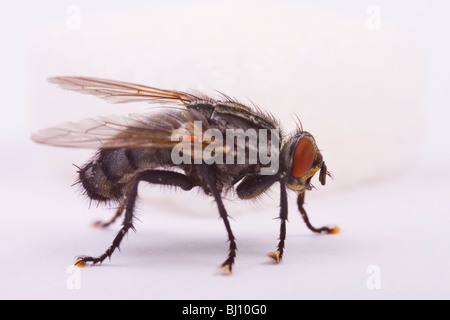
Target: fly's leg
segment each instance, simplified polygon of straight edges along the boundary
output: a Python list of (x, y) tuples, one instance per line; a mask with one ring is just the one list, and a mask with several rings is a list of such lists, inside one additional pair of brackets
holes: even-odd
[(236, 190), (237, 194), (240, 199), (250, 199), (255, 198), (262, 194), (270, 188), (274, 183), (278, 182), (281, 178), (277, 175), (259, 175), (255, 176), (249, 177), (244, 178), (242, 182), (237, 186)]
[(305, 197), (305, 193), (304, 191), (300, 193), (299, 194), (297, 200), (298, 207), (302, 217), (305, 223), (310, 230), (316, 233), (331, 234), (335, 234), (339, 233), (340, 229), (337, 227), (329, 228), (331, 227), (326, 227), (316, 228), (312, 226), (307, 215), (306, 211), (303, 206)]
[(120, 245), (124, 237), (130, 229), (135, 230), (133, 223), (135, 203), (137, 198), (138, 186), (141, 181), (145, 181), (151, 183), (180, 187), (184, 190), (190, 190), (193, 186), (192, 182), (184, 175), (176, 172), (156, 170), (150, 170), (139, 174), (133, 183), (125, 202), (125, 217), (121, 229), (114, 239), (112, 244), (101, 256), (97, 257), (83, 256), (77, 258), (75, 265), (81, 267), (85, 266), (87, 262), (92, 262), (92, 264), (102, 263), (106, 258), (110, 258), (116, 249), (120, 249)]
[(212, 175), (210, 171), (210, 167), (205, 164), (197, 166), (200, 173), (204, 178), (208, 186), (211, 193), (214, 197), (219, 211), (220, 216), (224, 222), (226, 230), (228, 235), (229, 247), (229, 253), (227, 259), (222, 263), (221, 267), (230, 274), (232, 273), (232, 267), (234, 263), (236, 255), (237, 248), (234, 235), (233, 235), (229, 221), (227, 212), (225, 208), (222, 200), (221, 195), (216, 186)]
[(281, 222), (280, 227), (280, 234), (278, 246), (276, 251), (268, 254), (268, 256), (274, 259), (278, 264), (281, 260), (284, 252), (286, 233), (286, 222), (288, 218), (288, 203), (286, 187), (284, 180), (278, 175), (268, 175), (266, 176), (258, 176), (245, 178), (236, 189), (239, 198), (244, 199), (250, 199), (260, 195), (271, 187), (276, 182), (280, 182), (281, 193), (280, 194), (280, 211), (279, 218)]
[(116, 211), (115, 215), (108, 221), (107, 222), (97, 221), (93, 223), (94, 228), (95, 227), (106, 228), (108, 227), (116, 221), (123, 213), (125, 209), (125, 207), (127, 203), (128, 197), (125, 197), (125, 198), (121, 200), (120, 204)]
[(137, 196), (138, 186), (140, 180), (136, 179), (133, 183), (131, 190), (128, 196), (127, 201), (125, 212), (125, 217), (121, 229), (114, 239), (112, 244), (101, 256), (97, 257), (84, 256), (78, 257), (75, 263), (76, 266), (82, 267), (86, 265), (86, 263), (90, 262), (94, 265), (98, 263), (102, 263), (106, 258), (110, 258), (114, 251), (118, 249), (124, 237), (130, 229), (135, 230), (133, 225), (134, 209)]
[(286, 222), (288, 218), (288, 202), (286, 186), (284, 180), (280, 180), (280, 213), (279, 218), (281, 222), (280, 229), (280, 234), (278, 246), (276, 251), (268, 254), (268, 256), (274, 259), (278, 263), (281, 261), (284, 251), (286, 235)]

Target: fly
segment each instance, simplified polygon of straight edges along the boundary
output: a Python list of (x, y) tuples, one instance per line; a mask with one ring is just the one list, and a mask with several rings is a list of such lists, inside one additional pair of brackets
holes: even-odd
[(48, 80), (64, 89), (97, 96), (113, 103), (146, 102), (162, 107), (156, 114), (132, 114), (126, 117), (112, 116), (87, 119), (77, 123), (66, 123), (39, 131), (31, 136), (35, 142), (54, 146), (98, 149), (96, 155), (78, 170), (78, 181), (84, 192), (91, 200), (106, 204), (117, 203), (118, 209), (111, 220), (100, 225), (106, 227), (124, 214), (122, 227), (107, 250), (99, 257), (79, 256), (74, 264), (81, 267), (89, 263), (95, 265), (111, 257), (133, 225), (135, 206), (138, 193), (138, 185), (142, 182), (177, 187), (187, 191), (198, 187), (214, 199), (226, 229), (229, 245), (228, 256), (221, 266), (231, 274), (236, 255), (237, 246), (222, 199), (223, 193), (233, 189), (239, 199), (247, 200), (257, 198), (278, 182), (280, 189), (280, 235), (276, 251), (267, 254), (278, 263), (282, 260), (286, 236), (286, 221), (288, 217), (288, 189), (296, 192), (298, 209), (308, 228), (315, 233), (333, 234), (340, 232), (337, 227), (314, 228), (310, 222), (304, 207), (305, 192), (312, 188), (311, 179), (318, 171), (320, 184), (325, 185), (326, 177), (330, 175), (313, 136), (299, 125), (296, 131), (289, 135), (284, 135), (276, 119), (256, 106), (251, 108), (223, 94), (219, 100), (205, 95), (172, 90), (164, 90), (135, 84), (88, 77), (55, 77)]

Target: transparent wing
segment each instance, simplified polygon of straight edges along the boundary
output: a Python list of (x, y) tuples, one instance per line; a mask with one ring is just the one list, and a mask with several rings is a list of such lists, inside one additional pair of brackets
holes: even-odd
[(193, 101), (200, 100), (210, 100), (210, 98), (201, 94), (197, 95), (179, 91), (169, 90), (165, 90), (136, 84), (111, 80), (97, 78), (83, 77), (72, 77), (53, 77), (48, 79), (49, 82), (59, 85), (61, 88), (78, 92), (80, 93), (93, 95), (101, 98), (111, 103), (145, 102), (159, 104), (186, 105)]
[[(195, 136), (209, 128), (207, 120), (198, 112), (194, 110), (181, 109), (175, 110), (171, 109), (155, 114), (132, 114), (127, 117), (117, 116), (111, 116), (88, 119), (83, 120), (77, 123), (72, 122), (64, 123), (60, 125), (42, 130), (32, 135), (32, 140), (39, 143), (56, 146), (79, 148), (96, 148), (100, 149), (115, 148), (171, 148), (178, 144), (182, 136), (187, 136), (189, 141), (195, 141)], [(201, 129), (194, 129), (201, 124)]]

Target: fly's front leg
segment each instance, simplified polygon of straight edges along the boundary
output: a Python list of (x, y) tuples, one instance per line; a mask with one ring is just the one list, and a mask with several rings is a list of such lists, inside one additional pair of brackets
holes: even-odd
[(299, 194), (297, 200), (298, 207), (302, 217), (305, 223), (310, 230), (316, 233), (331, 234), (335, 234), (339, 233), (340, 229), (336, 226), (332, 228), (328, 227), (314, 228), (316, 227), (312, 226), (307, 215), (306, 211), (303, 206), (305, 197), (305, 193), (304, 191), (300, 193)]
[(262, 194), (269, 189), (272, 185), (280, 180), (279, 175), (258, 175), (256, 176), (252, 176), (244, 178), (242, 182), (237, 186), (236, 191), (239, 198), (244, 200), (251, 199), (255, 198)]
[(268, 254), (268, 256), (274, 259), (278, 263), (281, 261), (284, 251), (286, 235), (286, 222), (288, 218), (288, 202), (286, 186), (283, 178), (280, 182), (280, 213), (279, 217), (280, 221), (280, 234), (278, 246), (276, 251)]
[(280, 194), (280, 212), (279, 216), (280, 222), (280, 234), (278, 246), (276, 251), (268, 254), (268, 256), (274, 259), (278, 263), (279, 263), (283, 255), (285, 245), (286, 231), (286, 222), (288, 218), (288, 203), (286, 187), (284, 180), (278, 175), (268, 175), (266, 176), (257, 176), (245, 178), (236, 189), (239, 198), (244, 199), (251, 199), (260, 195), (269, 189), (275, 182), (280, 182), (281, 193)]
[(189, 178), (182, 174), (176, 172), (157, 170), (151, 170), (140, 173), (133, 183), (124, 203), (125, 211), (125, 217), (121, 229), (114, 239), (112, 244), (102, 255), (98, 257), (82, 256), (77, 258), (75, 265), (81, 267), (85, 266), (88, 262), (92, 262), (92, 264), (102, 263), (106, 258), (110, 258), (116, 249), (119, 249), (123, 239), (130, 229), (135, 230), (133, 224), (135, 204), (137, 198), (138, 186), (141, 181), (145, 181), (150, 183), (180, 187), (184, 190), (188, 190), (192, 189), (193, 185)]

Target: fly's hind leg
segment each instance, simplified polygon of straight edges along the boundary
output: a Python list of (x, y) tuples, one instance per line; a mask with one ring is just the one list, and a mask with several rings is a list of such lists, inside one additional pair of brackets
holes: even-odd
[(121, 229), (114, 239), (112, 244), (102, 255), (97, 257), (85, 256), (78, 257), (75, 263), (76, 266), (83, 267), (89, 262), (90, 262), (94, 265), (98, 263), (102, 263), (106, 258), (110, 258), (116, 249), (119, 249), (123, 239), (130, 229), (135, 230), (133, 223), (135, 204), (137, 198), (138, 186), (141, 181), (145, 181), (150, 183), (180, 187), (184, 190), (188, 190), (192, 189), (193, 185), (189, 178), (182, 174), (176, 172), (157, 170), (151, 170), (140, 173), (133, 183), (128, 195), (124, 201), (125, 216)]
[(335, 234), (339, 233), (340, 229), (336, 226), (331, 228), (329, 227), (325, 227), (317, 228), (313, 226), (310, 222), (308, 217), (306, 211), (303, 206), (305, 197), (305, 192), (303, 191), (298, 195), (297, 204), (302, 217), (305, 223), (310, 230), (316, 233), (331, 234)]
[(130, 229), (134, 229), (133, 222), (135, 202), (136, 202), (138, 187), (140, 180), (138, 177), (133, 183), (131, 190), (127, 198), (125, 212), (125, 217), (121, 229), (114, 239), (112, 245), (101, 255), (97, 257), (86, 256), (82, 256), (78, 257), (75, 263), (76, 266), (83, 267), (89, 262), (90, 262), (94, 265), (98, 263), (102, 263), (106, 258), (110, 258), (114, 251), (119, 248), (122, 241), (124, 237)]

